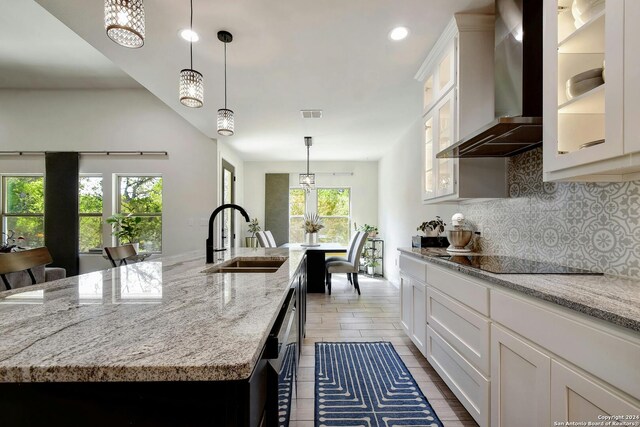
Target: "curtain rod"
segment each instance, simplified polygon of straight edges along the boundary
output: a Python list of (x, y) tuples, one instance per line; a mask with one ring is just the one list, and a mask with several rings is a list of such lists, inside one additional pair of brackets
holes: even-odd
[[(80, 155), (99, 156), (107, 155), (106, 156), (114, 155), (112, 156), (141, 156), (145, 155), (158, 156), (168, 156), (168, 151), (82, 151), (76, 152)], [(0, 151), (0, 156), (17, 156), (40, 155), (45, 155), (48, 153), (63, 152), (65, 151), (50, 151), (52, 152), (44, 151)]]

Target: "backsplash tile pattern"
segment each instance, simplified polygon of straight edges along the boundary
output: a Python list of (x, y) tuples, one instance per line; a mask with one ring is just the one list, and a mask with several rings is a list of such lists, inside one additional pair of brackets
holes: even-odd
[(469, 202), (461, 205), (461, 210), (475, 229), (482, 225), (483, 237), (475, 240), (476, 249), (488, 252), (545, 261), (598, 271), (614, 275), (640, 278), (640, 181), (617, 183), (542, 183), (542, 149), (537, 149), (511, 158), (509, 164), (509, 190), (511, 198), (481, 202)]

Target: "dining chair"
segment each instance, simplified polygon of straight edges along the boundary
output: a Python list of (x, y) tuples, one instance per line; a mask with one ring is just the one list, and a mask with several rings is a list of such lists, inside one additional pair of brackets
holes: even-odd
[(365, 245), (368, 234), (367, 232), (359, 232), (352, 249), (348, 254), (346, 261), (332, 261), (326, 264), (326, 275), (328, 291), (328, 294), (331, 295), (331, 275), (337, 273), (342, 273), (351, 274), (353, 284), (359, 295), (361, 294), (358, 278), (360, 263), (360, 258)]
[[(330, 256), (325, 258), (325, 267), (328, 262), (338, 261), (348, 261), (348, 254), (352, 251), (358, 236), (360, 232), (356, 231), (352, 235), (348, 245), (347, 253), (343, 256)], [(353, 285), (352, 276), (351, 278), (351, 273), (347, 273), (347, 278), (350, 284)], [(325, 270), (326, 272), (326, 267)]]
[(126, 245), (111, 247), (104, 247), (105, 252), (107, 256), (113, 267), (119, 267), (117, 266), (127, 265), (127, 258), (137, 255), (137, 252), (135, 248), (132, 244), (126, 244)]
[(261, 247), (266, 248), (274, 248), (278, 247), (273, 236), (272, 232), (268, 230), (264, 231), (260, 231), (256, 233), (256, 236)]
[(6, 274), (26, 271), (31, 280), (31, 284), (34, 285), (38, 282), (31, 268), (47, 265), (53, 261), (51, 255), (46, 247), (41, 247), (36, 249), (0, 254), (0, 276), (7, 290), (13, 289)]

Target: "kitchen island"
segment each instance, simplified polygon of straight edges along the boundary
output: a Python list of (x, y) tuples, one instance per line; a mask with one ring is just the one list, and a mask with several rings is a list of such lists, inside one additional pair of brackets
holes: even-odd
[[(76, 425), (258, 425), (263, 416), (264, 402), (253, 402), (266, 399), (265, 345), (291, 287), (299, 285), (304, 268), (304, 251), (289, 249), (241, 248), (218, 254), (224, 259), (206, 265), (203, 253), (192, 253), (121, 267), (0, 293), (0, 425), (51, 425), (56, 420)], [(209, 270), (238, 257), (287, 259), (277, 271), (270, 273), (214, 273)]]

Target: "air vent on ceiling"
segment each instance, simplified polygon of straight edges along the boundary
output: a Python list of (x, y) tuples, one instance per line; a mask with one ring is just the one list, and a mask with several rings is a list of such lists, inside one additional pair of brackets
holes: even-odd
[(322, 117), (322, 110), (301, 110), (302, 117), (306, 119), (317, 119)]

